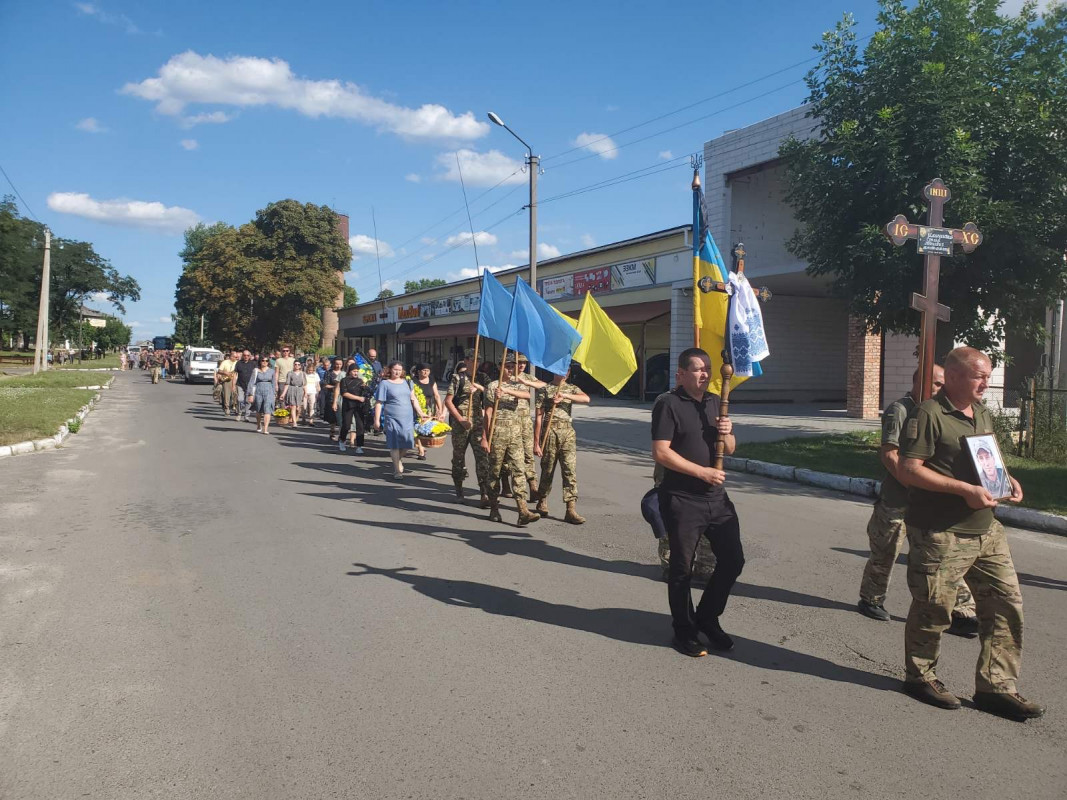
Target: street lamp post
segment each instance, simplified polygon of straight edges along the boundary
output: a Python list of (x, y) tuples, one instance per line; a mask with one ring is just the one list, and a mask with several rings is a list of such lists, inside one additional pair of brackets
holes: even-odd
[(533, 154), (532, 147), (506, 125), (498, 115), (491, 111), (487, 115), (492, 123), (504, 128), (527, 148), (526, 163), (529, 169), (530, 178), (529, 197), (529, 283), (534, 292), (539, 293), (537, 283), (537, 178), (539, 167), (539, 156)]

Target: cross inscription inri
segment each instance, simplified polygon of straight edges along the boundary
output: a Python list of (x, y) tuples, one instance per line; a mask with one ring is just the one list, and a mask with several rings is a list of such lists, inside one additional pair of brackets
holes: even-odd
[(900, 246), (910, 239), (917, 239), (917, 251), (924, 255), (923, 293), (912, 293), (911, 307), (921, 313), (919, 353), (919, 364), (922, 377), (920, 402), (932, 396), (933, 367), (936, 354), (936, 327), (938, 321), (950, 321), (950, 308), (938, 302), (940, 261), (942, 255), (951, 256), (953, 244), (960, 243), (965, 253), (971, 253), (984, 239), (974, 222), (968, 222), (960, 229), (942, 228), (944, 206), (951, 198), (950, 190), (940, 178), (936, 178), (924, 187), (923, 194), (928, 202), (927, 224), (922, 226), (909, 223), (906, 217), (898, 214), (885, 228), (885, 232), (894, 245)]

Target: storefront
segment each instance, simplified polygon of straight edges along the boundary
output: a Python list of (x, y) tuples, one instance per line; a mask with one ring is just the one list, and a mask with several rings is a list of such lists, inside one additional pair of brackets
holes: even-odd
[[(561, 312), (577, 318), (586, 293), (592, 292), (601, 306), (631, 340), (640, 368), (619, 396), (652, 398), (670, 386), (671, 314), (677, 286), (691, 280), (690, 226), (680, 227), (544, 261), (538, 265), (538, 289), (542, 296)], [(462, 353), (475, 348), (481, 280), (473, 278), (430, 289), (339, 310), (342, 337), (338, 341), (338, 353), (345, 355), (374, 346), (383, 362), (396, 358), (408, 366), (425, 361), (439, 378), (446, 378)], [(498, 362), (504, 353), (501, 343), (481, 339), (478, 360)], [(529, 268), (525, 266), (495, 274), (506, 287), (512, 288), (517, 278), (528, 280)]]

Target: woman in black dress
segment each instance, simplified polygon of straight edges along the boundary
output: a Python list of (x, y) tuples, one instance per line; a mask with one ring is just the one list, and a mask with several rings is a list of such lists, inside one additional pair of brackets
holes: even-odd
[(339, 394), (340, 382), (344, 375), (342, 371), (342, 360), (338, 357), (333, 362), (322, 381), (323, 409), (323, 418), (330, 426), (329, 436), (331, 441), (338, 441), (337, 430), (339, 422), (340, 402)]
[[(436, 381), (431, 374), (431, 369), (428, 364), (420, 363), (415, 366), (414, 370), (413, 383), (420, 388), (425, 399), (427, 412), (430, 417), (436, 419), (443, 419), (443, 413), (444, 407), (439, 392)], [(425, 461), (425, 449), (416, 437), (418, 453), (417, 458)]]
[(341, 403), (341, 422), (339, 448), (343, 453), (346, 449), (346, 444), (351, 445), (351, 441), (347, 441), (354, 427), (356, 455), (363, 455), (363, 449), (365, 434), (364, 406), (366, 402), (366, 386), (356, 363), (352, 362), (348, 368), (346, 377), (341, 380), (339, 387), (339, 395)]

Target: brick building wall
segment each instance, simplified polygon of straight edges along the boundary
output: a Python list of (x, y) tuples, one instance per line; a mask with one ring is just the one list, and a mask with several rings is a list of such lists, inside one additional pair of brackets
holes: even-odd
[(877, 419), (879, 415), (880, 402), (882, 343), (882, 335), (868, 332), (863, 320), (850, 317), (848, 323), (847, 347), (846, 416), (864, 419)]

